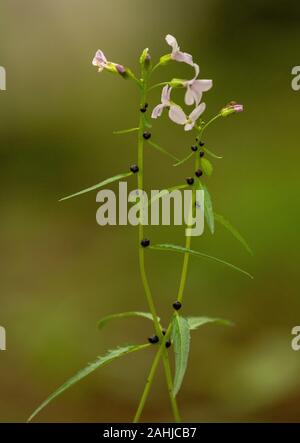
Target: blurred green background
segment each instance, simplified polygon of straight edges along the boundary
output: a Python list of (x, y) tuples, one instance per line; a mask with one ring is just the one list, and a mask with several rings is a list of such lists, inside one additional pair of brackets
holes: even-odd
[[(7, 69), (7, 92), (0, 92), (1, 214), (0, 220), (1, 272), (0, 322), (7, 330), (7, 351), (0, 353), (0, 421), (24, 421), (38, 404), (63, 381), (107, 349), (126, 343), (143, 343), (152, 332), (151, 322), (141, 319), (130, 319), (112, 323), (100, 333), (96, 328), (97, 320), (105, 315), (126, 310), (147, 310), (138, 271), (136, 227), (99, 227), (95, 220), (96, 208), (95, 193), (62, 203), (57, 199), (127, 169), (136, 159), (136, 135), (112, 136), (113, 129), (137, 126), (139, 94), (134, 84), (104, 72), (101, 76), (91, 64), (95, 51), (100, 47), (110, 60), (124, 64), (137, 71), (139, 53), (148, 46), (154, 60), (169, 50), (163, 39), (168, 32), (176, 36), (183, 50), (191, 53), (200, 65), (202, 78), (213, 78), (214, 88), (204, 96), (207, 104), (206, 118), (213, 115), (231, 99), (245, 104), (245, 113), (221, 121), (206, 132), (206, 146), (225, 157), (214, 161), (214, 176), (205, 180), (214, 199), (215, 208), (240, 229), (255, 251), (253, 259), (220, 225), (213, 237), (208, 233), (193, 240), (193, 248), (228, 260), (250, 271), (256, 278), (252, 281), (220, 265), (196, 259), (191, 260), (184, 310), (186, 314), (216, 316), (232, 319), (236, 326), (230, 330), (220, 326), (206, 326), (193, 333), (189, 368), (178, 398), (184, 421), (300, 421), (300, 354), (291, 350), (291, 328), (300, 324), (299, 269), (299, 114), (300, 94), (291, 89), (291, 68), (299, 63), (300, 11), (299, 2), (200, 0), (180, 1), (160, 0), (54, 0), (34, 1), (0, 0), (0, 64)], [(37, 421), (104, 422), (131, 421), (154, 353), (152, 349), (126, 357), (99, 371), (55, 401), (37, 417)], [(147, 264), (150, 281), (162, 319), (167, 322), (179, 283), (182, 255), (148, 251)], [(179, 183), (191, 172), (191, 163), (174, 169), (168, 158), (145, 147), (145, 187), (155, 189)], [(153, 139), (181, 158), (188, 153), (194, 137), (164, 117), (153, 125)], [(142, 417), (146, 421), (172, 421), (163, 374), (160, 370)], [(183, 228), (152, 227), (146, 230), (152, 242), (184, 242)], [(152, 80), (163, 81), (175, 77), (191, 77), (190, 67), (173, 63), (157, 72)], [(160, 93), (157, 89), (148, 101), (151, 108), (158, 103)], [(130, 179), (130, 187), (135, 188), (135, 180)]]

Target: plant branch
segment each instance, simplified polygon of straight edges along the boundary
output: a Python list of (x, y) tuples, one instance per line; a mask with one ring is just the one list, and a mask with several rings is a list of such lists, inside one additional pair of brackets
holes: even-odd
[[(139, 263), (141, 278), (150, 311), (152, 315), (155, 331), (160, 340), (161, 346), (153, 362), (136, 414), (134, 420), (135, 423), (139, 421), (142, 412), (151, 387), (154, 376), (161, 356), (163, 356), (163, 362), (170, 399), (175, 421), (180, 423), (180, 418), (176, 400), (172, 392), (173, 390), (173, 385), (169, 357), (165, 345), (166, 340), (162, 333), (150, 287), (148, 281), (145, 266), (145, 259), (144, 248), (140, 245), (144, 237), (143, 214), (144, 208), (141, 204), (141, 215), (140, 213), (141, 222), (139, 225)], [(138, 137), (138, 165), (139, 169), (138, 174), (138, 189), (143, 190), (143, 175), (144, 163), (143, 159), (144, 147), (144, 139), (143, 135), (146, 128), (146, 119), (144, 113), (141, 113), (140, 117)], [(143, 85), (141, 97), (141, 106), (146, 102), (147, 88), (147, 74), (144, 72), (143, 79)]]

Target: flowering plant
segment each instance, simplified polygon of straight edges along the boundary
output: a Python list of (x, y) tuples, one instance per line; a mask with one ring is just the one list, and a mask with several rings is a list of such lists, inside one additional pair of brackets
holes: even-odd
[[(157, 64), (153, 66), (148, 48), (143, 51), (139, 59), (140, 71), (140, 79), (128, 68), (120, 64), (108, 61), (101, 49), (97, 51), (92, 63), (101, 72), (105, 70), (135, 82), (140, 91), (139, 127), (114, 132), (116, 134), (137, 133), (137, 164), (131, 165), (129, 171), (109, 178), (93, 186), (60, 199), (65, 200), (97, 189), (133, 175), (137, 175), (137, 183), (140, 190), (144, 189), (144, 166), (143, 155), (145, 142), (161, 153), (170, 157), (176, 161), (175, 166), (179, 166), (194, 157), (194, 175), (186, 178), (186, 182), (172, 188), (173, 189), (192, 188), (192, 203), (190, 207), (190, 221), (186, 227), (191, 227), (191, 221), (199, 206), (197, 190), (204, 191), (204, 213), (207, 225), (213, 235), (215, 228), (215, 222), (219, 222), (233, 234), (250, 253), (250, 248), (239, 232), (222, 216), (214, 212), (211, 196), (201, 177), (213, 173), (213, 165), (207, 157), (217, 159), (221, 158), (208, 149), (203, 141), (203, 135), (208, 126), (218, 119), (243, 111), (243, 105), (232, 102), (222, 108), (216, 115), (206, 122), (201, 118), (207, 106), (202, 101), (203, 94), (213, 87), (213, 80), (199, 79), (200, 68), (193, 60), (192, 55), (181, 51), (176, 39), (170, 35), (166, 35), (166, 41), (172, 52), (162, 56)], [(111, 350), (80, 371), (49, 396), (31, 415), (29, 421), (51, 401), (70, 387), (100, 367), (105, 365), (122, 356), (148, 348), (156, 344), (158, 348), (148, 375), (144, 389), (133, 421), (139, 422), (159, 363), (162, 359), (174, 419), (177, 423), (181, 421), (176, 397), (181, 387), (187, 366), (190, 346), (190, 332), (208, 323), (231, 325), (231, 322), (217, 318), (199, 317), (187, 317), (180, 314), (182, 308), (190, 256), (208, 259), (223, 264), (252, 278), (249, 273), (232, 264), (218, 258), (191, 249), (191, 235), (186, 235), (185, 245), (163, 244), (152, 245), (149, 239), (145, 238), (143, 222), (138, 224), (138, 243), (139, 267), (149, 312), (139, 312), (135, 311), (113, 314), (103, 318), (99, 323), (99, 329), (110, 321), (116, 319), (138, 316), (152, 321), (155, 333), (148, 338), (148, 343), (124, 346)], [(172, 307), (172, 312), (168, 326), (163, 328), (158, 315), (146, 271), (145, 260), (145, 249), (183, 253), (183, 263), (178, 293)], [(154, 107), (150, 116), (155, 120), (160, 117), (164, 111), (168, 111), (169, 119), (176, 124), (182, 125), (185, 131), (194, 131), (196, 140), (189, 154), (181, 160), (151, 140), (152, 126), (148, 117), (148, 107), (147, 98), (149, 91), (162, 86), (161, 102)], [(151, 79), (154, 71), (172, 61), (185, 63), (193, 68), (194, 74), (191, 80), (173, 78), (169, 81), (151, 85)], [(185, 88), (184, 102), (188, 106), (193, 106), (193, 111), (186, 113), (181, 106), (171, 100), (173, 88)], [(174, 349), (175, 365), (175, 373), (173, 377), (170, 362), (169, 348)], [(142, 220), (143, 206), (140, 210)]]

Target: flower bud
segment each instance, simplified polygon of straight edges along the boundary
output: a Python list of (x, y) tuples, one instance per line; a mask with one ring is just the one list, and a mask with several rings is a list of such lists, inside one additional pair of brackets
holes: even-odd
[(139, 60), (140, 64), (146, 68), (147, 70), (150, 66), (151, 64), (151, 56), (148, 48), (145, 48), (142, 53)]
[(242, 112), (244, 111), (243, 105), (235, 103), (236, 102), (231, 102), (230, 104), (223, 108), (220, 112), (220, 114), (222, 117), (226, 117), (230, 115), (230, 114)]
[(126, 70), (123, 65), (117, 64), (116, 65), (116, 69), (119, 74), (123, 76), (126, 75)]

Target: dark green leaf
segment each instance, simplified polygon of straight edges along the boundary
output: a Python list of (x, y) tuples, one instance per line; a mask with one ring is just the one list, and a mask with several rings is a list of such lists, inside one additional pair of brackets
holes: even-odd
[(179, 391), (186, 371), (189, 353), (190, 343), (190, 330), (188, 322), (186, 319), (178, 315), (173, 316), (172, 325), (171, 336), (173, 343), (173, 347), (175, 355), (175, 373), (173, 391), (173, 395), (176, 396)]
[(176, 161), (180, 161), (179, 160), (177, 157), (170, 153), (165, 149), (150, 140), (148, 140), (148, 144), (165, 155), (171, 158)]
[[(114, 314), (106, 316), (99, 321), (98, 323), (98, 327), (99, 329), (103, 328), (106, 324), (112, 320), (117, 319), (119, 319), (131, 317), (141, 317), (146, 318), (152, 321), (153, 321), (153, 317), (151, 313), (140, 312), (136, 311), (129, 311), (131, 312), (126, 312)], [(158, 320), (160, 321), (159, 317)]]
[(229, 267), (246, 275), (252, 279), (253, 279), (253, 276), (246, 271), (245, 271), (238, 267), (230, 263), (218, 258), (196, 251), (181, 246), (170, 244), (156, 244), (158, 245), (149, 246), (150, 249), (155, 250), (161, 250), (175, 252), (184, 253), (184, 254), (188, 253), (195, 256), (200, 257), (201, 257), (221, 263)]
[(201, 161), (201, 166), (203, 171), (206, 175), (211, 176), (213, 171), (213, 167), (211, 163), (208, 159), (204, 158), (202, 158)]
[(222, 215), (214, 213), (215, 219), (215, 220), (221, 224), (232, 233), (232, 234), (245, 248), (252, 256), (253, 254), (253, 253), (250, 247), (246, 241), (239, 232), (229, 221), (225, 219)]
[(106, 185), (130, 176), (134, 174), (132, 172), (128, 172), (126, 173), (120, 174), (109, 178), (97, 184), (85, 189), (65, 197), (60, 199), (59, 201), (63, 201), (80, 195), (88, 192), (93, 191)]
[(108, 351), (106, 355), (99, 357), (92, 363), (91, 363), (72, 377), (61, 386), (48, 397), (33, 413), (29, 418), (28, 421), (30, 421), (46, 406), (53, 400), (69, 388), (81, 380), (100, 367), (105, 365), (120, 357), (129, 353), (143, 349), (152, 345), (148, 344), (144, 344), (142, 345), (134, 345), (122, 347), (112, 350)]
[(214, 234), (215, 227), (214, 222), (214, 215), (212, 201), (211, 197), (207, 188), (204, 184), (203, 185), (199, 179), (197, 181), (199, 189), (205, 190), (204, 191), (204, 212), (206, 221), (212, 234)]
[(188, 323), (190, 330), (195, 330), (199, 327), (209, 323), (213, 323), (222, 325), (227, 326), (233, 326), (233, 323), (227, 320), (217, 318), (201, 317), (187, 317), (186, 319)]

